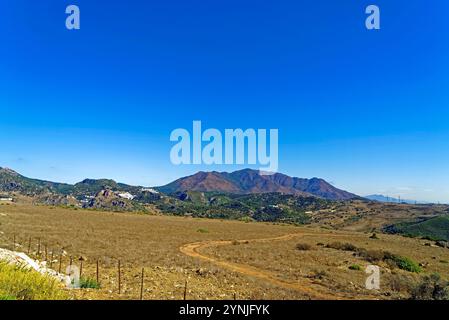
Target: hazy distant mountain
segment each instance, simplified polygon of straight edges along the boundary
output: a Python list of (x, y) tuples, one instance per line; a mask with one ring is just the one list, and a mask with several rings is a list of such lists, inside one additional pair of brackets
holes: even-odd
[(223, 172), (199, 172), (193, 175), (179, 179), (164, 186), (157, 188), (164, 193), (171, 193), (189, 191), (212, 192), (222, 192), (239, 194), (278, 193), (307, 196), (315, 196), (331, 200), (346, 200), (356, 198), (360, 198), (356, 195), (339, 189), (331, 185), (323, 179), (315, 178), (309, 179), (297, 178), (278, 173), (271, 175), (261, 175), (258, 170), (245, 169), (231, 173)]
[(402, 202), (400, 203), (415, 204), (415, 203), (422, 204), (427, 204), (427, 202), (418, 201), (414, 200), (406, 199), (402, 199), (384, 196), (385, 195), (376, 194), (374, 195), (370, 195), (363, 197), (371, 200), (380, 202), (393, 203), (397, 203)]

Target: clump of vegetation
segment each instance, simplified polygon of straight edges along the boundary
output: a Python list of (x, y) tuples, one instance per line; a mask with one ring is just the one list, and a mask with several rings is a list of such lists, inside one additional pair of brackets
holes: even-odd
[(333, 242), (325, 246), (328, 248), (345, 251), (356, 251), (357, 249), (357, 247), (349, 243)]
[(81, 277), (80, 280), (79, 284), (80, 288), (86, 289), (100, 289), (100, 284), (94, 279), (85, 277)]
[(356, 264), (354, 264), (348, 267), (350, 268), (348, 269), (353, 270), (360, 271), (362, 269), (360, 265)]
[(21, 266), (13, 265), (0, 261), (0, 300), (60, 300), (67, 299), (67, 297), (56, 280), (33, 271)]
[(296, 249), (300, 251), (307, 251), (312, 249), (312, 246), (310, 244), (304, 243), (299, 243), (296, 245)]
[(411, 259), (406, 257), (399, 256), (386, 251), (378, 250), (368, 250), (363, 248), (359, 248), (351, 244), (347, 243), (334, 242), (327, 245), (326, 247), (338, 250), (346, 251), (350, 251), (354, 252), (354, 255), (361, 257), (370, 262), (376, 262), (383, 261), (391, 266), (395, 266), (403, 270), (411, 272), (418, 273), (422, 271), (421, 267), (417, 263)]
[(388, 260), (392, 260), (398, 268), (407, 271), (417, 273), (421, 273), (422, 269), (417, 263), (409, 258), (396, 255), (388, 255), (383, 259)]
[(376, 239), (375, 240), (379, 239), (379, 238), (376, 233), (374, 233), (368, 238), (372, 239)]
[(210, 232), (206, 229), (203, 229), (201, 228), (197, 230), (197, 232), (202, 233), (208, 233)]
[(314, 279), (318, 279), (321, 280), (327, 276), (328, 275), (326, 271), (322, 270), (315, 270), (310, 276), (310, 278)]
[(385, 252), (380, 250), (367, 250), (363, 248), (357, 248), (356, 250), (356, 254), (369, 262), (376, 262), (383, 261), (385, 258)]
[(441, 279), (440, 275), (436, 274), (424, 277), (423, 281), (416, 286), (412, 291), (411, 298), (415, 300), (449, 300), (449, 282)]
[(390, 277), (389, 285), (391, 289), (392, 290), (396, 292), (404, 292), (409, 293), (413, 290), (416, 285), (416, 283), (413, 278), (400, 274), (392, 274), (391, 279)]

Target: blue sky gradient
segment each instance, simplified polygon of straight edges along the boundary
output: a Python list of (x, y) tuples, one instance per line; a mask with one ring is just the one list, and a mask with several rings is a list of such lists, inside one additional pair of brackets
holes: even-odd
[[(426, 1), (422, 0), (326, 1), (177, 1), (97, 0), (51, 1), (3, 0), (0, 4), (0, 130), (2, 137), (0, 165), (10, 167), (27, 176), (66, 182), (76, 182), (86, 177), (97, 178), (105, 177), (132, 184), (159, 185), (199, 170), (229, 171), (241, 168), (237, 166), (173, 166), (170, 161), (170, 132), (176, 128), (191, 128), (193, 120), (201, 120), (204, 128), (279, 128), (279, 171), (301, 177), (322, 177), (338, 187), (363, 195), (377, 193), (421, 200), (449, 202), (449, 36), (448, 1), (442, 0)], [(368, 31), (365, 27), (365, 7), (374, 3), (381, 8), (381, 31)], [(76, 3), (81, 9), (81, 31), (70, 31), (65, 28), (65, 7)]]

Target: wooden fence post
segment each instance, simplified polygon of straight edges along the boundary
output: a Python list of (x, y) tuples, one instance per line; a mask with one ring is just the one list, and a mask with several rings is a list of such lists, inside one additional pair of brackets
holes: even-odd
[(141, 287), (140, 296), (140, 300), (143, 300), (143, 296), (144, 284), (144, 268), (142, 268), (141, 279)]
[(186, 300), (187, 292), (187, 279), (185, 282), (184, 294), (183, 299)]
[(41, 239), (39, 237), (38, 240), (38, 246), (37, 255), (40, 256), (41, 243)]
[(96, 264), (96, 279), (98, 285), (99, 283), (99, 259), (97, 259)]
[(58, 273), (61, 273), (62, 267), (62, 249), (59, 256), (59, 266)]
[(118, 292), (120, 296), (121, 293), (121, 263), (119, 259), (118, 261)]
[(29, 256), (31, 249), (31, 245), (32, 239), (33, 238), (29, 237), (28, 250), (28, 254)]

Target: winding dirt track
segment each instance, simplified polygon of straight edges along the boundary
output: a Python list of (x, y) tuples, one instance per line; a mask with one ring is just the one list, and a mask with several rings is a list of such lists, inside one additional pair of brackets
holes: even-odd
[[(278, 278), (270, 272), (247, 265), (217, 259), (201, 253), (201, 249), (209, 247), (232, 245), (233, 241), (229, 240), (212, 241), (214, 240), (187, 244), (180, 247), (180, 251), (184, 254), (188, 256), (206, 261), (233, 272), (237, 272), (247, 276), (258, 278), (273, 285), (287, 289), (295, 290), (302, 293), (311, 299), (324, 300), (350, 299), (352, 297), (335, 292), (330, 293), (324, 292), (326, 288), (320, 285), (313, 283), (310, 279), (306, 278), (295, 282), (289, 282)], [(296, 233), (270, 238), (244, 240), (238, 240), (241, 242), (257, 243), (261, 242), (284, 241), (299, 237), (311, 235), (317, 235), (313, 233)], [(326, 236), (334, 236), (338, 238), (339, 234), (327, 233), (319, 235)], [(358, 299), (371, 299), (374, 297), (364, 296), (357, 296)]]

